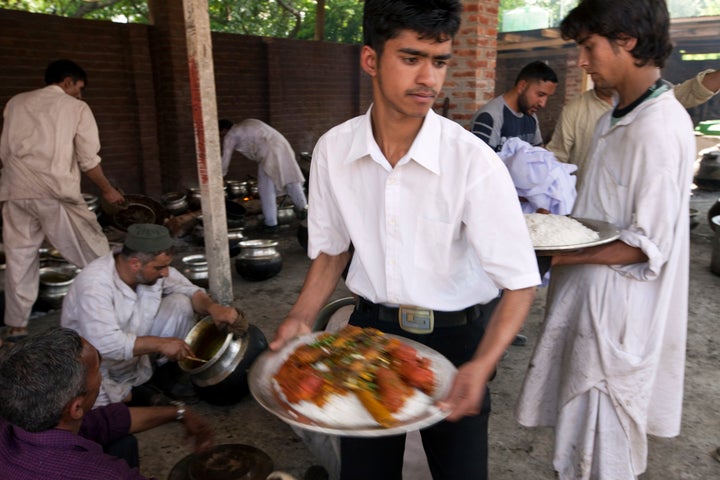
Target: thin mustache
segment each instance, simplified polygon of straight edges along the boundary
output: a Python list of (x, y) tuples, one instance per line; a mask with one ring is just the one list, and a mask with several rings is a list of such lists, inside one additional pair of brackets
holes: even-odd
[(412, 90), (408, 90), (407, 93), (409, 95), (416, 95), (431, 96), (436, 97), (439, 93), (433, 89), (414, 89)]

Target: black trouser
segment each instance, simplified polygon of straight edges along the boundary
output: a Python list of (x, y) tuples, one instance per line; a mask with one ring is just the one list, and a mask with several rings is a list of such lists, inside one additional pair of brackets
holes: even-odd
[[(490, 408), (490, 396), (487, 386), (480, 415), (466, 417), (456, 422), (443, 421), (420, 431), (431, 472), (435, 480), (483, 480), (487, 478), (487, 433)], [(341, 437), (341, 480), (401, 480), (405, 434), (396, 436), (363, 438)], [(365, 327), (373, 327), (389, 333), (403, 336), (422, 343), (445, 355), (454, 365), (459, 366), (472, 358), (484, 333), (484, 325), (497, 304), (496, 299), (478, 310), (475, 318), (469, 318), (467, 325), (445, 328), (437, 326), (431, 334), (423, 335), (409, 334), (401, 329), (397, 323), (377, 321), (371, 314), (354, 311), (350, 318), (350, 324)]]

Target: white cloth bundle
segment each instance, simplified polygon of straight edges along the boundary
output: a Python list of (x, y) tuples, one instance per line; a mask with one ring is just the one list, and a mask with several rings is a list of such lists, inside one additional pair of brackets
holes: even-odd
[(525, 198), (528, 202), (521, 202), (524, 213), (534, 213), (540, 208), (547, 209), (551, 214), (565, 215), (570, 214), (576, 197), (576, 176), (571, 174), (577, 170), (577, 165), (559, 162), (551, 152), (541, 147), (535, 147), (518, 138), (511, 138), (505, 142), (499, 155), (506, 165), (508, 169), (519, 196)]

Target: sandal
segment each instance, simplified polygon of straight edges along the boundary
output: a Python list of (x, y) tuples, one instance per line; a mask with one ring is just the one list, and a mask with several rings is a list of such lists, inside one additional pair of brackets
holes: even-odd
[(21, 340), (22, 340), (28, 336), (28, 332), (26, 328), (20, 327), (6, 327), (3, 335), (2, 340), (7, 343), (16, 343)]

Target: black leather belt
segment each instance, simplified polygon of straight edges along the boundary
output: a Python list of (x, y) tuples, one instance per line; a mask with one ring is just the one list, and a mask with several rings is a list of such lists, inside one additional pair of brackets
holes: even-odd
[(424, 309), (419, 307), (408, 306), (392, 307), (373, 303), (359, 296), (356, 305), (357, 310), (362, 313), (368, 313), (374, 316), (380, 321), (384, 322), (399, 323), (401, 328), (412, 333), (424, 334), (432, 332), (433, 328), (440, 328), (461, 326), (468, 324), (468, 319), (476, 315), (480, 306), (474, 305), (463, 310), (455, 311), (444, 311)]

